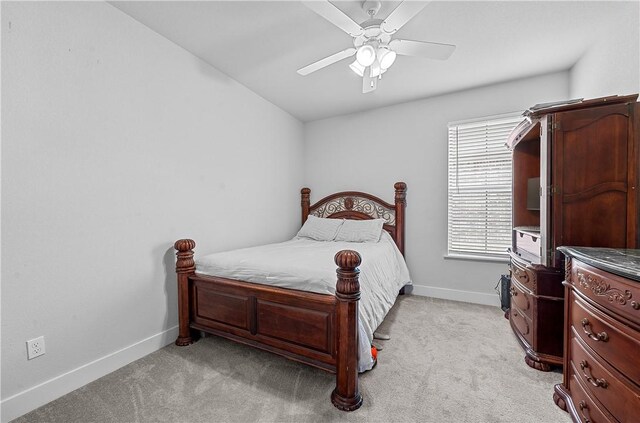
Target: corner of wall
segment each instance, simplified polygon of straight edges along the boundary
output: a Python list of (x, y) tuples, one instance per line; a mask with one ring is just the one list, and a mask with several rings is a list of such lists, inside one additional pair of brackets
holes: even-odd
[(616, 7), (628, 7), (630, 12), (625, 14), (623, 19), (618, 22), (615, 30), (608, 31), (582, 55), (570, 70), (570, 98), (593, 98), (614, 95), (626, 95), (640, 92), (640, 2), (617, 2)]

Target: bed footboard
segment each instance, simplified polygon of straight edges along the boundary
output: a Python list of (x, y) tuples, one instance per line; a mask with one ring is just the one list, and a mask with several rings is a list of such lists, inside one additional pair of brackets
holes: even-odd
[(195, 241), (188, 239), (180, 239), (174, 244), (177, 254), (176, 268), (178, 288), (178, 303), (179, 333), (175, 345), (186, 346), (194, 342), (200, 330), (282, 355), (288, 358), (336, 373), (336, 386), (331, 395), (331, 401), (340, 410), (351, 411), (360, 407), (363, 400), (358, 388), (358, 304), (360, 297), (359, 275), (360, 255), (352, 250), (340, 250), (334, 258), (337, 267), (336, 296), (305, 292), (198, 274), (195, 271), (194, 253)]

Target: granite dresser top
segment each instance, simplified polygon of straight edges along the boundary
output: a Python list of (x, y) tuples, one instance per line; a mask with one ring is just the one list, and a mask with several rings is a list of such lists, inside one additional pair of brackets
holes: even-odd
[(605, 271), (633, 280), (640, 282), (640, 249), (620, 249), (592, 247), (580, 247), (562, 246), (557, 249), (567, 256), (572, 257), (587, 264)]

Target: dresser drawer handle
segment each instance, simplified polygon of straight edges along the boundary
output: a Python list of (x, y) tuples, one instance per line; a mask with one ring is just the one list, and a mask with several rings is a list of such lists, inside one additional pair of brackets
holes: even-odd
[(516, 292), (515, 288), (511, 287), (510, 289), (511, 293), (511, 296), (517, 296), (517, 290)]
[(513, 272), (517, 279), (523, 279), (521, 280), (525, 283), (527, 283), (529, 282), (529, 278), (526, 272), (516, 267), (513, 270)]
[(608, 385), (608, 382), (603, 378), (594, 379), (593, 377), (587, 374), (587, 372), (591, 373), (589, 365), (586, 361), (587, 360), (582, 360), (580, 363), (580, 367), (583, 371), (583, 375), (589, 383), (593, 385), (595, 387), (600, 387), (606, 389)]
[(587, 412), (589, 408), (588, 406), (584, 400), (583, 400), (579, 402), (579, 407), (584, 423), (591, 423), (591, 421), (585, 414), (585, 409)]
[(584, 331), (588, 336), (591, 339), (598, 342), (599, 341), (605, 342), (609, 340), (608, 334), (604, 331), (600, 333), (597, 334), (592, 331), (590, 327), (590, 323), (588, 319), (587, 318), (583, 318), (581, 322)]

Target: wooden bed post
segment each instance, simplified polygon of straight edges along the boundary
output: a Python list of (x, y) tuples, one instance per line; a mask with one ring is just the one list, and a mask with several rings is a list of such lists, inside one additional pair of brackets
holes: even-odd
[(189, 276), (195, 273), (194, 251), (196, 243), (190, 239), (182, 239), (175, 242), (174, 247), (177, 251), (176, 271), (177, 275), (178, 293), (179, 334), (175, 344), (179, 346), (186, 346), (193, 343), (189, 322)]
[(338, 302), (337, 307), (337, 319), (336, 326), (337, 330), (338, 346), (336, 361), (336, 387), (331, 395), (332, 403), (339, 409), (345, 411), (352, 411), (358, 409), (362, 404), (362, 397), (358, 388), (358, 302), (360, 298), (359, 273), (358, 267), (361, 262), (361, 257), (356, 251), (348, 250), (341, 250), (334, 257), (335, 262), (338, 267), (337, 272), (336, 297)]
[(302, 218), (302, 225), (305, 223), (309, 214), (310, 208), (310, 189), (305, 187), (301, 189), (301, 196)]
[(405, 182), (397, 182), (394, 184), (395, 192), (395, 200), (396, 228), (396, 242), (402, 255), (404, 256), (405, 234), (404, 230), (405, 226), (404, 224), (406, 203), (406, 191), (407, 187)]

